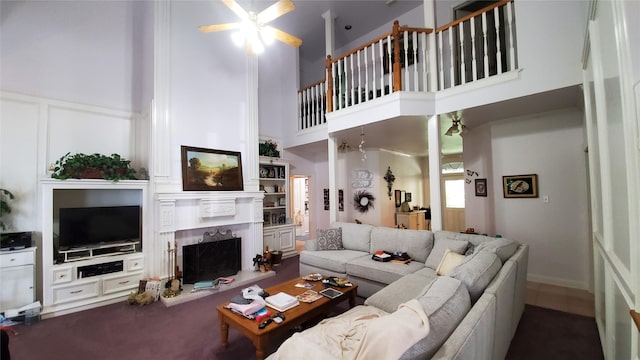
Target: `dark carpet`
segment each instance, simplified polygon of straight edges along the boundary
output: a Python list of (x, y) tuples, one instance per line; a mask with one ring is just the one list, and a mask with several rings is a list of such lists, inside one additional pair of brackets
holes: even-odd
[[(255, 348), (251, 342), (234, 329), (229, 330), (229, 345), (227, 349), (222, 348), (220, 342), (220, 331), (215, 306), (226, 301), (241, 290), (237, 288), (215, 293), (200, 299), (169, 307), (159, 302), (146, 306), (128, 305), (125, 301), (110, 305), (44, 320), (32, 326), (20, 325), (14, 327), (20, 334), (10, 336), (10, 350), (12, 360), (63, 359), (67, 360), (84, 359), (96, 360), (109, 359), (154, 359), (158, 360), (203, 359), (239, 360), (255, 359)], [(508, 359), (603, 359), (594, 319), (544, 309), (527, 306), (509, 353)], [(282, 261), (281, 265), (275, 268), (277, 275), (257, 282), (259, 286), (265, 288), (298, 276), (298, 257), (293, 257)], [(272, 343), (270, 352), (275, 350), (286, 336)], [(335, 314), (346, 310), (346, 305), (335, 308)], [(358, 303), (362, 303), (363, 299), (359, 298)]]
[(562, 359), (599, 360), (604, 359), (596, 323), (594, 318), (548, 309), (530, 305), (526, 305), (515, 335), (512, 341), (506, 358), (510, 360), (527, 359)]

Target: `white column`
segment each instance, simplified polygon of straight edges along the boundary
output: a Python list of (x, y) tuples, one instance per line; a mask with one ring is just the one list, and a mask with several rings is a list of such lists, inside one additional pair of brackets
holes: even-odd
[(329, 205), (330, 209), (329, 216), (329, 222), (332, 223), (337, 221), (338, 209), (336, 177), (337, 171), (337, 147), (338, 145), (336, 140), (331, 134), (328, 138), (328, 149), (329, 191)]
[(326, 55), (333, 55), (335, 48), (335, 16), (331, 10), (327, 10), (322, 16), (325, 21), (325, 47)]
[(441, 146), (440, 131), (440, 124), (437, 114), (428, 118), (428, 135), (429, 157), (430, 200), (431, 216), (431, 231), (442, 230), (442, 218), (443, 208), (442, 204), (441, 171), (441, 165), (440, 150)]
[(259, 56), (248, 56), (244, 57), (247, 62), (247, 91), (246, 134), (247, 141), (246, 148), (246, 156), (243, 156), (243, 178), (245, 191), (258, 191), (259, 187), (258, 171), (259, 167), (259, 153), (258, 149), (259, 135), (259, 97), (258, 93), (259, 87), (258, 64)]
[(171, 26), (171, 5), (169, 0), (159, 0), (154, 2), (154, 94), (151, 125), (151, 164), (150, 175), (152, 181), (167, 182), (170, 176), (171, 143), (170, 136), (171, 125), (170, 120), (170, 100), (171, 78), (170, 74), (171, 44), (170, 40)]

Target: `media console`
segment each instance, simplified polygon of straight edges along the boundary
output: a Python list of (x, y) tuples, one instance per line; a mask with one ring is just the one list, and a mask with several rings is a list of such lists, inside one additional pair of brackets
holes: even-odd
[(64, 255), (64, 262), (65, 262), (89, 259), (102, 256), (109, 256), (118, 253), (130, 253), (136, 251), (136, 245), (140, 244), (140, 241), (123, 242), (104, 244), (93, 245), (63, 250), (58, 250), (59, 253)]
[(121, 260), (108, 262), (90, 265), (80, 266), (77, 267), (77, 278), (79, 279), (96, 276), (117, 272), (123, 271), (123, 260)]
[(148, 226), (141, 226), (142, 230), (141, 238), (134, 241), (120, 241), (116, 243), (104, 243), (73, 248), (60, 248), (55, 238), (55, 234), (59, 234), (54, 225), (58, 223), (57, 210), (63, 207), (140, 205), (142, 224), (149, 224), (144, 220), (150, 206), (147, 197), (148, 180), (123, 180), (116, 182), (102, 180), (70, 179), (64, 180), (42, 179), (40, 183), (42, 191), (42, 314), (42, 318), (48, 318), (125, 300), (130, 293), (138, 288), (139, 281), (147, 277), (150, 270), (144, 265), (149, 263), (149, 252), (153, 248), (143, 241), (149, 239)]

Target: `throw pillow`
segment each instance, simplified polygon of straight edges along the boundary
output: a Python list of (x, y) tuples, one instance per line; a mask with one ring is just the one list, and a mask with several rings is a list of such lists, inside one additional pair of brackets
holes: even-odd
[(481, 244), (476, 247), (476, 251), (488, 251), (497, 255), (503, 263), (513, 255), (518, 249), (519, 245), (516, 241), (503, 238), (497, 238), (497, 239), (485, 242)]
[(342, 236), (342, 228), (332, 228), (328, 229), (317, 229), (316, 233), (317, 241), (317, 250), (339, 250), (343, 249)]
[(465, 260), (465, 256), (454, 252), (448, 249), (447, 249), (441, 261), (436, 270), (436, 275), (446, 275), (457, 266)]
[(442, 259), (445, 252), (448, 249), (459, 254), (463, 254), (468, 245), (468, 241), (464, 240), (444, 239), (435, 239), (434, 246), (426, 260), (425, 265), (435, 271), (439, 264)]
[(467, 288), (473, 304), (481, 296), (485, 289), (500, 270), (502, 266), (500, 260), (496, 254), (485, 251), (476, 251), (474, 254), (466, 258), (464, 262), (457, 266), (449, 272), (448, 276), (460, 280)]

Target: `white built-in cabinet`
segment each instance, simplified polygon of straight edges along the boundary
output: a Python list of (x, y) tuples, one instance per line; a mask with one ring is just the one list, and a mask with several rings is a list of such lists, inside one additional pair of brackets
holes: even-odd
[(35, 281), (36, 247), (32, 247), (24, 249), (0, 252), (0, 313), (10, 309), (16, 309), (35, 302)]
[[(50, 317), (95, 307), (124, 300), (132, 291), (137, 290), (140, 280), (145, 278), (145, 262), (144, 241), (146, 234), (145, 217), (148, 181), (132, 180), (123, 180), (116, 182), (101, 180), (48, 180), (41, 180), (42, 198), (42, 293), (43, 317)], [(56, 252), (55, 234), (57, 230), (57, 213), (61, 203), (78, 205), (83, 202), (88, 206), (140, 205), (142, 209), (142, 238), (140, 244), (121, 253), (122, 247), (118, 247), (114, 252), (97, 255), (90, 253), (84, 253), (79, 257), (65, 260), (64, 255)]]
[(268, 246), (270, 250), (277, 250), (282, 252), (283, 257), (294, 256), (296, 252), (295, 245), (295, 226), (292, 221), (289, 208), (290, 204), (289, 167), (289, 162), (260, 157), (259, 166), (260, 190), (264, 192), (263, 209), (263, 242), (265, 247)]
[(640, 324), (634, 322), (630, 310), (640, 313), (640, 247), (637, 242), (640, 237), (640, 181), (640, 147), (638, 142), (640, 131), (640, 76), (630, 65), (640, 63), (636, 44), (640, 27), (636, 24), (638, 5), (623, 1), (592, 1), (583, 61), (585, 121), (588, 146), (590, 205), (594, 265), (595, 320), (597, 324), (605, 359), (640, 359)]

